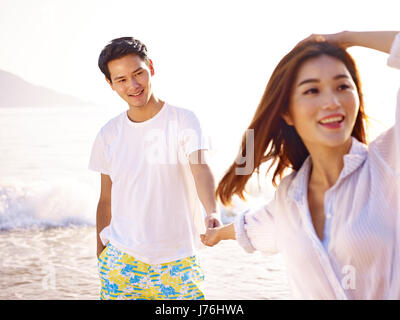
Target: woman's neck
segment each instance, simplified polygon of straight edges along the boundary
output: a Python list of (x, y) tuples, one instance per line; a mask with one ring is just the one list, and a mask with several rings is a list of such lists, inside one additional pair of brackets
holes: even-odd
[(344, 145), (337, 147), (333, 148), (329, 147), (322, 147), (310, 148), (310, 154), (312, 162), (312, 168), (310, 176), (309, 184), (320, 187), (326, 190), (332, 187), (336, 182), (339, 177), (344, 165), (344, 161), (343, 158), (345, 154), (349, 153), (352, 143), (351, 137)]

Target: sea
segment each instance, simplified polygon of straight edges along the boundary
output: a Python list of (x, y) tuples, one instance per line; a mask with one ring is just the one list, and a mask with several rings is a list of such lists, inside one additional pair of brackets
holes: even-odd
[[(99, 298), (100, 283), (97, 269), (95, 220), (97, 203), (100, 191), (100, 175), (87, 169), (92, 144), (99, 129), (110, 119), (124, 110), (102, 106), (73, 106), (69, 107), (24, 107), (0, 109), (0, 300), (95, 300)], [(205, 291), (207, 299), (286, 299), (290, 297), (283, 260), (280, 256), (266, 257), (260, 254), (247, 254), (233, 241), (227, 241), (212, 248), (203, 248), (199, 253), (205, 275)], [(237, 212), (246, 208), (246, 204), (241, 203), (233, 210), (223, 210), (223, 223), (231, 222)], [(256, 197), (253, 203), (266, 201), (263, 197)]]

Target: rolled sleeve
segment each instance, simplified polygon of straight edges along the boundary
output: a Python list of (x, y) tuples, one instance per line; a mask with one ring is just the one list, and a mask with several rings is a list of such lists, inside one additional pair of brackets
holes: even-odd
[(235, 220), (235, 230), (237, 241), (243, 248), (247, 252), (251, 253), (257, 250), (267, 255), (271, 255), (278, 252), (276, 244), (275, 227), (274, 220), (272, 215), (268, 210), (266, 206), (254, 211), (247, 211), (239, 215)]
[(248, 239), (247, 233), (245, 227), (245, 216), (246, 212), (243, 212), (245, 213), (239, 214), (236, 218), (234, 222), (235, 232), (236, 238), (239, 244), (245, 251), (249, 253), (253, 253), (256, 250), (251, 243), (249, 237)]
[(400, 33), (398, 34), (397, 34), (394, 40), (391, 48), (389, 57), (387, 62), (390, 67), (392, 67), (400, 69)]
[[(395, 123), (393, 127), (383, 133), (374, 141), (370, 145), (370, 150), (374, 150), (379, 159), (382, 159), (395, 174), (400, 175), (400, 88), (397, 95), (397, 102), (395, 118)], [(400, 34), (397, 34), (393, 43), (387, 63), (391, 67), (400, 69)]]

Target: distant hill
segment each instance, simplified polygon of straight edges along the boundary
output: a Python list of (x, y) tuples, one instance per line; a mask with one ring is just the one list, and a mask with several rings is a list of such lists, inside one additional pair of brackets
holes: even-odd
[(0, 107), (40, 107), (86, 105), (95, 105), (92, 103), (83, 101), (78, 98), (68, 95), (60, 93), (48, 88), (32, 84), (13, 74), (2, 70), (0, 70)]

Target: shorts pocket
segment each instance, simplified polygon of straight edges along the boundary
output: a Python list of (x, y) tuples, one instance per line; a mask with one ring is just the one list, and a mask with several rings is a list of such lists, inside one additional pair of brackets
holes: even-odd
[(97, 260), (99, 261), (97, 262), (102, 262), (100, 261), (104, 260), (104, 256), (105, 256), (108, 250), (109, 246), (110, 245), (107, 245), (100, 254)]

